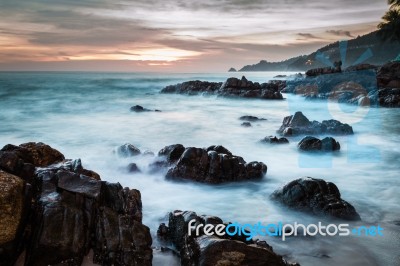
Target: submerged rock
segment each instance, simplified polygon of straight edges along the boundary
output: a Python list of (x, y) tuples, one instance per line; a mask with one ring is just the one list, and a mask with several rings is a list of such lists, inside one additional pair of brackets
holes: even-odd
[[(253, 265), (273, 266), (296, 265), (288, 262), (274, 252), (272, 248), (264, 241), (245, 240), (245, 237), (236, 235), (232, 237), (227, 235), (221, 236), (214, 235), (210, 237), (204, 233), (204, 226), (210, 227), (210, 231), (214, 231), (217, 225), (224, 228), (227, 224), (222, 221), (219, 217), (203, 215), (199, 217), (195, 212), (187, 211), (174, 211), (169, 214), (169, 221), (168, 226), (161, 224), (158, 231), (161, 238), (165, 241), (170, 242), (180, 255), (181, 259), (181, 265)], [(188, 234), (188, 223), (194, 219), (197, 225), (204, 225), (200, 231), (197, 236), (195, 230), (191, 231), (191, 235)]]
[(138, 148), (131, 144), (127, 143), (126, 144), (119, 146), (116, 150), (117, 154), (122, 157), (129, 157), (136, 156), (140, 154), (141, 154), (141, 152)]
[(323, 134), (344, 135), (349, 135), (354, 134), (351, 126), (347, 124), (344, 124), (336, 120), (325, 120), (321, 122), (315, 121), (311, 121), (301, 112), (297, 112), (293, 115), (285, 117), (280, 128), (277, 132), (285, 136), (306, 135), (308, 134), (313, 135)]
[(259, 118), (255, 116), (245, 115), (247, 116), (242, 116), (238, 119), (245, 121), (252, 122), (262, 121), (266, 121), (268, 119), (263, 118)]
[(177, 161), (168, 171), (166, 175), (167, 179), (175, 179), (180, 178), (200, 182), (213, 184), (236, 181), (240, 181), (263, 178), (267, 171), (267, 166), (261, 162), (254, 162), (246, 163), (242, 157), (232, 155), (231, 152), (222, 146), (210, 146), (208, 149), (191, 147), (186, 148)]
[(135, 112), (150, 112), (154, 111), (157, 112), (161, 112), (161, 111), (156, 109), (154, 110), (148, 109), (143, 107), (139, 105), (134, 105), (136, 106), (132, 106), (130, 109), (130, 111)]
[(331, 137), (327, 137), (321, 140), (317, 138), (310, 136), (308, 136), (304, 138), (299, 142), (298, 147), (300, 150), (307, 151), (335, 151), (340, 150), (340, 144), (335, 139)]
[(287, 144), (289, 143), (288, 139), (283, 137), (279, 138), (278, 138), (275, 136), (268, 136), (270, 137), (265, 137), (265, 138), (261, 140), (261, 142), (273, 144)]
[(140, 173), (141, 171), (137, 165), (136, 163), (130, 163), (127, 168), (129, 173)]
[(240, 125), (243, 127), (252, 127), (252, 124), (249, 122), (244, 122)]
[(326, 215), (345, 220), (360, 220), (360, 216), (352, 205), (346, 201), (342, 199), (339, 191), (335, 184), (319, 179), (308, 177), (304, 177), (290, 182), (274, 192), (271, 196), (272, 199), (279, 202), (292, 209), (307, 212), (318, 215)]
[(221, 96), (253, 98), (270, 99), (284, 99), (280, 91), (286, 82), (282, 81), (272, 81), (260, 84), (257, 82), (248, 81), (243, 75), (242, 79), (232, 77), (227, 79), (224, 83), (219, 82), (195, 81), (190, 81), (168, 86), (162, 89), (161, 93), (171, 93), (190, 94), (190, 95), (203, 93), (219, 95)]

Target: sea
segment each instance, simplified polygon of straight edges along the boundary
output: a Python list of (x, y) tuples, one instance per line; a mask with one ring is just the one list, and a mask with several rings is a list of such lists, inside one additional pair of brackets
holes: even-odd
[[(311, 101), (293, 94), (284, 94), (284, 100), (267, 100), (219, 97), (214, 95), (195, 95), (161, 94), (160, 90), (166, 86), (190, 80), (224, 81), (230, 77), (245, 77), (253, 82), (267, 82), (279, 74), (293, 74), (279, 72), (235, 73), (110, 73), (74, 72), (0, 72), (0, 146), (34, 141), (46, 143), (62, 152), (66, 158), (81, 159), (84, 167), (98, 172), (103, 180), (119, 183), (123, 186), (141, 190), (143, 206), (143, 223), (149, 226), (153, 238), (154, 254), (153, 265), (179, 265), (179, 258), (171, 254), (158, 251), (161, 245), (155, 237), (159, 223), (167, 221), (167, 213), (174, 210), (189, 210), (197, 213), (218, 216), (227, 222), (254, 223), (341, 223), (343, 222), (290, 210), (270, 200), (271, 193), (288, 182), (301, 177), (321, 178), (336, 184), (343, 198), (354, 206), (362, 218), (361, 222), (348, 222), (352, 227), (365, 226), (381, 226), (384, 230), (383, 236), (303, 236), (291, 237), (283, 241), (278, 236), (257, 237), (266, 241), (285, 259), (305, 265), (360, 265), (364, 266), (387, 265), (400, 265), (400, 109), (352, 106), (331, 101)], [(268, 172), (262, 180), (218, 185), (211, 185), (189, 182), (176, 182), (165, 179), (163, 172), (153, 174), (148, 167), (156, 158), (149, 156), (121, 158), (114, 152), (116, 147), (129, 142), (143, 151), (157, 152), (165, 146), (179, 143), (187, 147), (207, 147), (213, 145), (222, 145), (248, 162), (261, 161), (268, 165)], [(302, 138), (291, 138), (289, 145), (268, 145), (259, 141), (267, 136), (275, 136), (284, 118), (299, 110), (311, 120), (337, 119), (352, 126), (355, 134), (351, 136), (334, 136), (341, 143), (341, 150), (332, 154), (305, 154), (298, 151), (297, 144)], [(239, 116), (251, 115), (268, 119), (264, 121), (253, 122), (251, 127), (242, 127)], [(136, 105), (163, 111), (136, 113), (130, 111), (130, 107)], [(134, 162), (141, 169), (141, 173), (128, 173), (127, 165)]]

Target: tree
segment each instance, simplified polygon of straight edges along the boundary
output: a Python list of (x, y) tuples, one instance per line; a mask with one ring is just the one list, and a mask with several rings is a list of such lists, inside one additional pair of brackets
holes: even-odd
[(382, 16), (383, 21), (378, 26), (379, 30), (380, 29), (378, 33), (381, 38), (385, 41), (387, 40), (392, 41), (399, 41), (400, 43), (400, 0), (388, 0), (388, 3), (391, 5), (389, 9), (383, 17)]

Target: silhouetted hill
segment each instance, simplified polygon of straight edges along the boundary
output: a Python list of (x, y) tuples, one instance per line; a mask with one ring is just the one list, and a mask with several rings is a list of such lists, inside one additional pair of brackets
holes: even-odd
[[(367, 63), (375, 65), (381, 65), (396, 58), (400, 51), (400, 42), (383, 42), (377, 35), (377, 31), (370, 33), (345, 42), (335, 42), (321, 48), (310, 54), (296, 57), (280, 62), (267, 62), (265, 59), (256, 64), (245, 66), (238, 71), (306, 71), (310, 69), (329, 66), (333, 62), (341, 60), (344, 62), (342, 68), (344, 68), (361, 63)], [(342, 60), (340, 51), (342, 50), (346, 60)]]

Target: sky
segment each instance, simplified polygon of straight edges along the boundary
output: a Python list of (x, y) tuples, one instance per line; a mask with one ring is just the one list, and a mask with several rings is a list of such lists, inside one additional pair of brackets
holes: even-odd
[(228, 0), (181, 0), (177, 1), (161, 0), (28, 0), (0, 0), (0, 70), (74, 71), (213, 72), (225, 72), (231, 67), (240, 68), (245, 65), (257, 63), (261, 60), (279, 61), (303, 54), (308, 54), (325, 45), (335, 41), (350, 39), (374, 31), (382, 16), (388, 8), (386, 0)]

